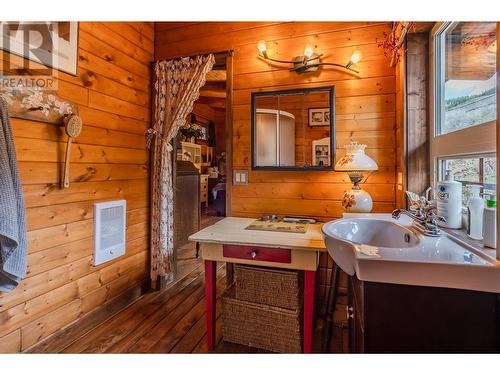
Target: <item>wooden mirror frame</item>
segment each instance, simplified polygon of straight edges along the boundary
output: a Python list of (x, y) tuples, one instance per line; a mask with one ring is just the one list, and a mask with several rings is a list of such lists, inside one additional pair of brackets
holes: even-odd
[[(324, 86), (322, 87), (306, 88), (286, 90), (254, 92), (251, 95), (251, 146), (252, 170), (291, 171), (332, 171), (334, 166), (335, 158), (335, 93), (335, 86)], [(265, 96), (297, 94), (312, 92), (329, 92), (330, 110), (330, 166), (256, 166), (256, 160), (256, 104), (257, 98)]]

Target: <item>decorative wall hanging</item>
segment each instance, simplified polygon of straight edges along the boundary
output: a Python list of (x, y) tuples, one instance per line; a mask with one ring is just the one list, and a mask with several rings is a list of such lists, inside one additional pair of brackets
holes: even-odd
[(151, 149), (151, 233), (150, 237), (151, 245), (151, 280), (156, 281), (158, 277), (170, 278), (173, 274), (173, 266), (172, 262), (174, 250), (173, 239), (173, 204), (172, 147), (171, 142), (185, 123), (187, 115), (192, 112), (194, 103), (199, 97), (200, 88), (205, 84), (207, 74), (212, 68), (215, 62), (215, 57), (211, 54), (207, 56), (188, 57), (175, 60), (156, 62), (154, 69), (155, 75), (154, 98), (154, 120), (152, 126), (147, 132), (147, 144)]
[(53, 91), (48, 91), (33, 89), (18, 89), (4, 88), (0, 93), (7, 103), (9, 108), (9, 112), (11, 117), (19, 118), (62, 125), (64, 117), (69, 115), (78, 114), (78, 110), (77, 106), (69, 102), (59, 98)]
[(327, 108), (309, 108), (308, 111), (308, 116), (309, 120), (308, 123), (310, 127), (321, 126), (330, 126), (330, 108), (326, 107)]
[(45, 67), (52, 68), (74, 75), (77, 75), (78, 49), (78, 22), (42, 22), (22, 21), (20, 22), (0, 22), (0, 49), (22, 57), (28, 60), (41, 64)]
[(396, 66), (405, 50), (404, 45), (405, 38), (408, 31), (415, 29), (415, 22), (394, 22), (392, 29), (390, 33), (383, 32), (384, 38), (382, 41), (376, 40), (379, 47), (383, 48), (384, 52), (384, 56), (391, 57), (390, 67)]

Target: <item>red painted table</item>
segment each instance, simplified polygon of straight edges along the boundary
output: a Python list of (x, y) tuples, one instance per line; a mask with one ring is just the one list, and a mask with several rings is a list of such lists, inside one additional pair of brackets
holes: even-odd
[(312, 353), (312, 340), (314, 320), (314, 303), (316, 272), (319, 261), (319, 252), (326, 251), (321, 232), (321, 224), (310, 224), (306, 233), (296, 233), (250, 230), (245, 229), (254, 219), (229, 217), (192, 235), (189, 239), (200, 244), (201, 255), (205, 263), (205, 287), (207, 311), (207, 337), (209, 350), (213, 350), (215, 346), (216, 262), (238, 263), (268, 267), (304, 270), (303, 353)]

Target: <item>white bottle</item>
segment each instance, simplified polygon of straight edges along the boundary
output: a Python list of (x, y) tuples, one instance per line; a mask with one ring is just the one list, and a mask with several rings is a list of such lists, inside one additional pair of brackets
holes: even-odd
[(437, 183), (436, 196), (438, 215), (443, 217), (447, 222), (440, 221), (439, 225), (447, 228), (460, 229), (462, 222), (462, 217), (461, 213), (462, 205), (462, 183), (455, 181), (451, 170), (446, 170), (446, 175), (445, 180)]
[(487, 200), (483, 215), (483, 242), (484, 246), (492, 248), (496, 248), (496, 202), (496, 195), (491, 195)]
[(467, 185), (471, 190), (472, 194), (468, 201), (467, 207), (468, 209), (468, 228), (467, 233), (470, 238), (478, 240), (483, 240), (483, 222), (484, 200), (480, 196), (480, 185)]

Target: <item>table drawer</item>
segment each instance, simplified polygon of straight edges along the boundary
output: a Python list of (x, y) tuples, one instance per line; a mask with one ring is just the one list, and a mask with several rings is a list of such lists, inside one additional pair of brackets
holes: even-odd
[(224, 257), (240, 259), (259, 261), (281, 263), (291, 263), (291, 249), (274, 248), (251, 246), (223, 245), (223, 255)]

